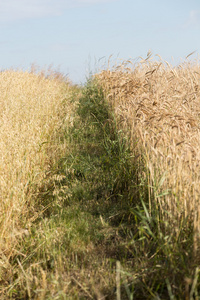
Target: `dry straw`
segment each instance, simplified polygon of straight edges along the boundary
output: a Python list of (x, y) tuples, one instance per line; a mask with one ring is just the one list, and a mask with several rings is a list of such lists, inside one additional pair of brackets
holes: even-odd
[[(43, 182), (50, 167), (55, 160), (66, 150), (64, 145), (59, 144), (56, 137), (63, 124), (64, 116), (64, 98), (69, 97), (69, 87), (59, 78), (52, 77), (46, 78), (43, 74), (38, 74), (8, 70), (0, 73), (0, 91), (1, 95), (0, 102), (0, 253), (9, 257), (15, 249), (18, 240), (24, 233), (28, 233), (28, 229), (30, 221), (30, 212), (33, 205), (33, 199), (37, 192), (39, 187)], [(68, 114), (71, 109), (68, 102)]]
[[(188, 221), (192, 221), (196, 232), (195, 241), (200, 234), (200, 193), (199, 189), (200, 183), (200, 75), (200, 66), (198, 61), (190, 62), (188, 59), (177, 67), (173, 67), (168, 63), (164, 61), (160, 58), (156, 61), (151, 60), (151, 54), (149, 54), (146, 60), (142, 58), (139, 63), (134, 64), (130, 61), (122, 63), (117, 67), (100, 72), (97, 77), (103, 87), (108, 99), (112, 104), (119, 121), (119, 126), (129, 133), (132, 143), (133, 150), (135, 149), (137, 140), (137, 146), (145, 156), (146, 165), (149, 171), (149, 185), (154, 196), (154, 203), (150, 202), (150, 206), (156, 204), (161, 212), (161, 217), (170, 221), (172, 225), (171, 227), (178, 236), (183, 217), (188, 217)], [(196, 241), (194, 242), (195, 248), (197, 248)]]

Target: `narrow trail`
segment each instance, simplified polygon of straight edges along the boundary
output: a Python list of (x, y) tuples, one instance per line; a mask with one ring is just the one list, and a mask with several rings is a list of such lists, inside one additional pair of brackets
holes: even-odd
[[(16, 246), (16, 254), (10, 263), (10, 273), (5, 269), (0, 292), (6, 297), (0, 299), (74, 299), (122, 300), (141, 299), (175, 299), (172, 289), (184, 300), (185, 288), (182, 272), (189, 277), (192, 269), (192, 236), (183, 223), (183, 236), (189, 237), (187, 241), (177, 240), (167, 234), (167, 230), (171, 224), (163, 224), (159, 218), (159, 210), (152, 206), (149, 214), (149, 196), (148, 174), (141, 158), (139, 163), (129, 147), (129, 141), (125, 134), (118, 129), (117, 122), (110, 106), (106, 101), (102, 89), (93, 81), (89, 81), (83, 89), (77, 88), (71, 100), (76, 106), (71, 124), (66, 127), (59, 137), (58, 142), (66, 144), (68, 149), (63, 157), (53, 165), (44, 185), (36, 196), (34, 219), (31, 224), (30, 233), (22, 238)], [(194, 282), (196, 285), (198, 273), (196, 268)], [(189, 284), (186, 290), (188, 295)]]
[[(74, 123), (70, 130), (70, 148), (70, 154), (61, 161), (59, 167), (64, 176), (68, 186), (67, 192), (65, 214), (72, 214), (71, 222), (75, 224), (73, 231), (75, 241), (71, 240), (72, 256), (77, 254), (82, 274), (82, 278), (80, 278), (80, 270), (73, 275), (75, 284), (79, 290), (80, 295), (87, 294), (81, 286), (87, 276), (88, 285), (94, 286), (90, 293), (92, 298), (102, 294), (107, 299), (116, 299), (116, 262), (120, 261), (130, 266), (133, 262), (132, 255), (127, 246), (132, 237), (133, 232), (135, 231), (131, 215), (131, 209), (136, 205), (137, 199), (135, 196), (135, 201), (129, 201), (135, 192), (135, 182), (136, 178), (135, 171), (126, 139), (117, 130), (115, 121), (110, 108), (104, 99), (103, 92), (92, 84), (85, 89), (83, 95), (80, 99)], [(128, 299), (125, 291), (122, 299)], [(80, 247), (78, 246), (77, 239), (79, 239)]]

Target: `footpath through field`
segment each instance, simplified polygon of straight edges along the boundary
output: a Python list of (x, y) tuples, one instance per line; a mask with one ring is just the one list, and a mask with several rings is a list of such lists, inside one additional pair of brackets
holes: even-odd
[[(183, 282), (182, 278), (188, 275), (190, 271), (187, 267), (192, 253), (189, 240), (185, 241), (184, 248), (179, 240), (174, 241), (171, 236), (164, 236), (163, 225), (159, 220), (159, 212), (152, 210), (150, 215), (148, 208), (149, 198), (149, 190), (145, 168), (140, 159), (139, 164), (130, 149), (128, 138), (119, 130), (110, 106), (105, 100), (105, 96), (100, 86), (94, 81), (89, 81), (83, 89), (78, 88), (70, 100), (77, 105), (70, 125), (59, 139), (60, 143), (67, 144), (68, 149), (65, 155), (52, 167), (50, 180), (41, 190), (38, 196), (36, 208), (38, 210), (37, 217), (33, 222), (30, 233), (19, 243), (17, 253), (11, 263), (10, 281), (2, 281), (1, 289), (2, 299), (66, 299), (124, 299), (174, 299), (174, 292), (183, 299), (186, 294), (193, 297), (193, 293), (197, 291), (197, 275), (188, 283)], [(138, 169), (144, 176), (141, 180), (138, 176)], [(193, 291), (189, 292), (190, 285), (193, 281)]]

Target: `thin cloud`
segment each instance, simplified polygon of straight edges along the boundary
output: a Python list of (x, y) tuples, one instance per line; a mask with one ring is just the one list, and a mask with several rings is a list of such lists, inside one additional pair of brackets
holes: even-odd
[(0, 0), (0, 22), (12, 22), (17, 20), (35, 18), (41, 18), (51, 16), (58, 16), (63, 14), (63, 10), (75, 7), (87, 5), (93, 5), (98, 3), (102, 3), (111, 2), (117, 0), (27, 0)]
[(18, 19), (35, 18), (45, 17), (48, 16), (53, 15), (55, 16), (60, 14), (61, 12), (61, 6), (59, 5), (59, 1), (37, 0), (28, 0), (30, 1), (24, 0), (0, 0), (0, 21), (2, 22), (20, 20)]
[(183, 29), (188, 28), (195, 27), (200, 25), (200, 10), (191, 10), (189, 14), (188, 20), (186, 22), (183, 27), (185, 28)]

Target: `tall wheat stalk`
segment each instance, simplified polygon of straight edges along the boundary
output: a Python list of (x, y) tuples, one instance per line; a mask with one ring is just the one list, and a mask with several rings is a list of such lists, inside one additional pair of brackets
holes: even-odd
[(188, 222), (193, 222), (195, 233), (194, 249), (196, 253), (200, 230), (200, 150), (200, 68), (199, 61), (190, 62), (187, 60), (177, 67), (173, 67), (168, 63), (159, 59), (156, 61), (152, 61), (150, 55), (146, 60), (142, 59), (139, 63), (134, 64), (130, 61), (123, 63), (117, 67), (103, 71), (96, 75), (97, 78), (103, 87), (108, 99), (113, 105), (118, 121), (119, 127), (124, 129), (131, 137), (133, 152), (137, 141), (137, 146), (143, 153), (149, 173), (149, 185), (154, 196), (154, 202), (150, 206), (156, 204), (159, 208), (162, 219), (170, 221), (171, 227), (171, 231), (178, 236), (180, 232), (183, 218), (188, 218)]

